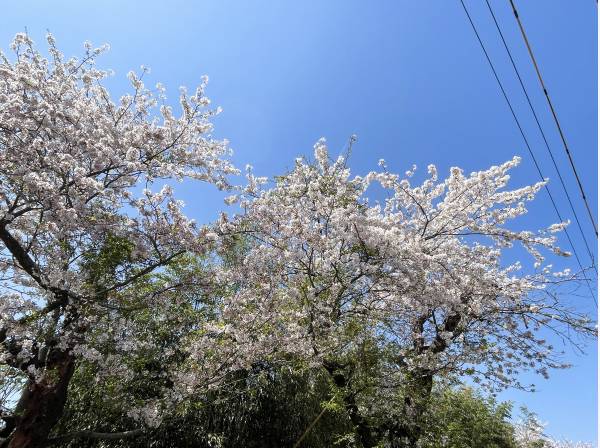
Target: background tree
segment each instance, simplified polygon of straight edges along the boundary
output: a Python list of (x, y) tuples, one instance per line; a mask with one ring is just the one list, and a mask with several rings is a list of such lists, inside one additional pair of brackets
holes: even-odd
[[(344, 408), (343, 400), (335, 395), (335, 388), (326, 372), (321, 370), (279, 368), (258, 363), (254, 369), (232, 373), (217, 389), (203, 396), (188, 397), (185, 404), (164, 418), (159, 426), (133, 439), (114, 441), (83, 440), (57, 441), (56, 446), (123, 446), (132, 447), (153, 446), (228, 447), (245, 446), (268, 447), (293, 446), (300, 441), (299, 447), (361, 447), (360, 440)], [(419, 446), (426, 448), (454, 447), (467, 448), (495, 447), (523, 448), (527, 445), (517, 445), (514, 426), (510, 420), (511, 408), (509, 403), (499, 403), (469, 388), (455, 387), (445, 384), (436, 384), (432, 392), (431, 404), (424, 417), (424, 430)], [(136, 422), (123, 415), (119, 407), (109, 407), (106, 397), (117, 399), (120, 395), (103, 386), (88, 388), (89, 379), (83, 370), (79, 370), (72, 381), (68, 405), (59, 426), (59, 433), (68, 433), (83, 427), (103, 428), (106, 432), (115, 428), (135, 428)], [(374, 400), (371, 404), (372, 419), (378, 419), (381, 428), (385, 428), (383, 422), (407, 417), (401, 415), (403, 406), (402, 393), (398, 392), (395, 399), (384, 401)], [(402, 441), (389, 436), (394, 434), (383, 434), (378, 443), (382, 447), (402, 446)]]
[[(306, 431), (301, 447), (354, 446), (340, 441), (352, 437), (353, 428), (343, 408), (332, 405), (331, 386), (328, 375), (313, 371), (271, 366), (265, 363), (257, 363), (255, 367), (248, 370), (233, 372), (215, 389), (201, 395), (189, 396), (161, 420), (160, 425), (130, 439), (110, 442), (90, 439), (55, 439), (55, 446), (81, 447), (110, 446), (145, 447), (149, 446), (160, 447), (183, 446), (204, 448), (213, 447), (292, 447)], [(136, 422), (125, 415), (121, 407), (108, 405), (119, 396), (107, 387), (99, 386), (90, 390), (84, 370), (75, 374), (64, 416), (58, 426), (58, 433), (71, 433), (87, 427), (100, 428), (107, 432), (117, 429), (136, 429)]]
[(465, 387), (458, 388), (437, 386), (432, 392), (431, 403), (424, 416), (425, 426), (424, 433), (421, 438), (421, 445), (428, 448), (457, 448), (462, 447), (517, 448), (517, 442), (514, 434), (515, 430), (510, 420), (511, 414), (511, 404), (507, 402), (498, 403), (490, 396), (486, 397), (471, 388)]
[(543, 432), (546, 424), (541, 421), (536, 414), (523, 406), (520, 410), (521, 414), (519, 419), (515, 425), (515, 435), (519, 448), (592, 448), (593, 444), (585, 442), (576, 442), (565, 439), (554, 438), (550, 437)]

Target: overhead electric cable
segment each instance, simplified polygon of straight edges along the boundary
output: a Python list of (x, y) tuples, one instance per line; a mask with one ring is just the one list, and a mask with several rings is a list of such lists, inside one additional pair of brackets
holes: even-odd
[(495, 24), (497, 30), (499, 34), (520, 84), (541, 135), (551, 159), (565, 194), (588, 253), (593, 266), (595, 267), (595, 258), (590, 248), (586, 237), (568, 191), (547, 139), (523, 81), (503, 34), (492, 8), (489, 0), (486, 0), (486, 4)]
[[(465, 5), (464, 0), (460, 0), (460, 2), (473, 30), (486, 58), (504, 98), (509, 108), (515, 122), (518, 128), (539, 175), (543, 182), (545, 179), (535, 156), (527, 139), (523, 129), (514, 110), (506, 92), (501, 82), (494, 66), (476, 27)], [(566, 228), (565, 227), (564, 231), (571, 248), (582, 273), (586, 272), (585, 271), (571, 238)], [(546, 183), (544, 187), (549, 197), (559, 221), (564, 222), (549, 188)], [(588, 279), (587, 285), (594, 300), (596, 303), (596, 297), (590, 285)]]
[(547, 102), (558, 130), (571, 167), (578, 184), (581, 195), (584, 202), (597, 238), (598, 236), (598, 229), (586, 196), (578, 173), (561, 126), (545, 85), (531, 46), (528, 39), (513, 0), (509, 0), (515, 17), (519, 26), (520, 31), (528, 51)]

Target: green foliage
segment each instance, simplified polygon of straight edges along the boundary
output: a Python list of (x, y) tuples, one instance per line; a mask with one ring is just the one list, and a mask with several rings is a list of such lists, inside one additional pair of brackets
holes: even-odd
[(98, 287), (106, 285), (113, 281), (116, 275), (118, 268), (124, 266), (127, 262), (131, 261), (131, 255), (134, 247), (133, 243), (125, 238), (108, 233), (103, 240), (96, 243), (96, 250), (84, 253), (82, 267), (84, 272), (88, 274), (88, 282), (92, 285)]
[[(323, 372), (307, 371), (300, 374), (289, 368), (276, 368), (267, 364), (261, 364), (248, 371), (240, 371), (230, 375), (224, 385), (203, 397), (197, 397), (172, 410), (165, 418), (160, 426), (137, 438), (110, 442), (86, 441), (78, 440), (64, 446), (73, 447), (165, 447), (231, 448), (235, 447), (262, 448), (291, 447), (316, 418), (324, 411), (303, 440), (301, 447), (325, 448), (333, 446), (352, 447), (352, 429), (343, 407), (334, 400), (323, 401), (331, 395), (332, 388), (327, 376)], [(66, 433), (86, 428), (110, 432), (137, 428), (135, 422), (119, 413), (110, 383), (89, 387), (89, 367), (80, 366), (71, 384), (66, 412), (57, 429), (57, 433)]]
[(509, 420), (511, 413), (511, 403), (498, 403), (491, 397), (485, 397), (469, 387), (455, 388), (446, 387), (434, 389), (425, 419), (427, 429), (421, 440), (423, 448), (517, 448), (514, 433), (514, 429)]
[[(317, 421), (302, 440), (301, 447), (360, 447), (343, 401), (327, 373), (318, 369), (302, 369), (298, 366), (276, 367), (263, 362), (254, 366), (251, 370), (232, 373), (224, 384), (206, 395), (191, 399), (169, 411), (159, 426), (134, 439), (107, 442), (76, 440), (64, 447), (171, 447), (176, 446), (205, 448), (258, 447), (292, 447), (312, 422)], [(509, 420), (511, 411), (511, 403), (498, 403), (491, 397), (486, 397), (470, 388), (435, 385), (424, 420), (424, 432), (418, 448), (516, 448), (514, 429)], [(93, 377), (92, 366), (81, 364), (71, 384), (68, 406), (56, 432), (62, 434), (83, 429), (111, 432), (136, 429), (139, 425), (122, 413), (122, 403), (118, 403), (120, 394), (115, 392), (125, 386), (109, 381), (89, 387)], [(384, 417), (384, 410), (388, 419), (402, 418), (398, 406), (402, 401), (399, 395), (397, 401), (385, 402), (370, 401), (369, 405), (373, 413), (370, 422), (380, 435), (379, 447), (403, 447), (402, 441), (388, 438), (384, 429), (389, 422)], [(131, 392), (144, 395), (144, 383), (138, 379), (130, 381), (127, 385)]]

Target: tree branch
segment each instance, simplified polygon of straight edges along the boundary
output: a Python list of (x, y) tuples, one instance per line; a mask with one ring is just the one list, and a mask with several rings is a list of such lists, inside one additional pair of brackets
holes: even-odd
[(99, 440), (119, 440), (125, 438), (137, 437), (143, 433), (143, 429), (139, 428), (138, 429), (113, 433), (105, 433), (86, 430), (78, 431), (55, 437), (48, 439), (46, 446), (49, 446), (57, 443), (70, 441), (71, 440), (81, 438)]

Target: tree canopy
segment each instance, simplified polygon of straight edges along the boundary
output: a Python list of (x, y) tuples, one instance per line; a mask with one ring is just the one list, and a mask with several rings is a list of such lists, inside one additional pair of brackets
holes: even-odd
[[(415, 167), (402, 176), (388, 171), (383, 160), (379, 170), (353, 177), (344, 156), (331, 160), (324, 139), (314, 146), (314, 160), (299, 157), (290, 171), (269, 181), (248, 171), (245, 185), (233, 185), (230, 178), (239, 171), (231, 164), (228, 144), (211, 138), (211, 119), (217, 112), (204, 95), (206, 78), (191, 96), (182, 88), (177, 113), (168, 104), (161, 85), (149, 90), (140, 76), (130, 71), (131, 92), (114, 101), (102, 83), (109, 73), (97, 68), (96, 59), (104, 49), (86, 44), (84, 58), (65, 59), (49, 34), (49, 59), (40, 53), (26, 34), (18, 34), (12, 44), (13, 58), (0, 54), (0, 363), (3, 387), (21, 391), (15, 406), (2, 406), (2, 445), (12, 448), (116, 440), (152, 437), (152, 447), (176, 438), (191, 446), (232, 446), (237, 443), (291, 444), (297, 436), (316, 446), (514, 446), (506, 407), (464, 390), (436, 389), (435, 382), (468, 378), (494, 391), (507, 387), (528, 388), (519, 382), (519, 374), (530, 369), (546, 377), (549, 369), (567, 367), (542, 333), (552, 332), (577, 345), (577, 337), (595, 335), (592, 319), (560, 301), (560, 286), (577, 282), (580, 274), (553, 270), (546, 255), (567, 256), (556, 244), (556, 236), (568, 223), (555, 223), (540, 231), (518, 230), (515, 222), (545, 183), (509, 189), (509, 172), (519, 164), (519, 158), (467, 175), (455, 166), (443, 180), (431, 164), (424, 182), (414, 182)], [(238, 205), (240, 211), (203, 226), (185, 215), (170, 183), (185, 180), (206, 182), (232, 193), (226, 203)], [(513, 245), (525, 249), (530, 261), (506, 261)], [(233, 400), (233, 404), (217, 405), (221, 399)]]

